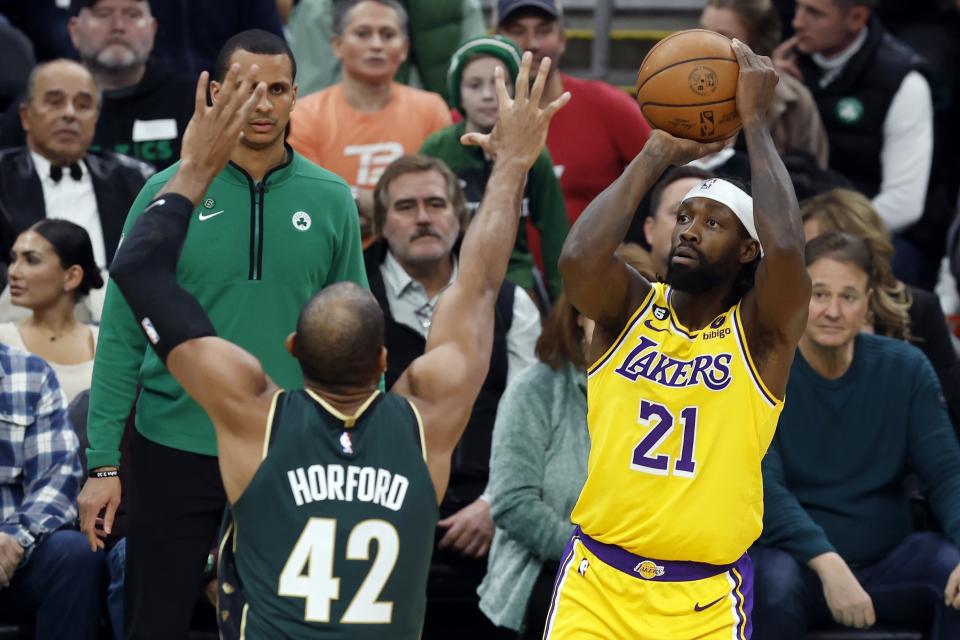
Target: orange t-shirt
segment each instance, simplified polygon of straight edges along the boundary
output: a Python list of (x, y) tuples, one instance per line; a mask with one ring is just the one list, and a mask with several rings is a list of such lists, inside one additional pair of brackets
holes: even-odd
[(350, 106), (344, 97), (341, 84), (337, 84), (299, 100), (291, 116), (291, 131), (289, 142), (296, 151), (320, 166), (338, 175), (353, 187), (373, 188), (384, 170), (392, 161), (405, 154), (416, 154), (425, 139), (434, 132), (451, 124), (450, 112), (442, 98), (436, 94), (393, 82), (391, 99), (384, 108), (376, 112), (361, 112)]

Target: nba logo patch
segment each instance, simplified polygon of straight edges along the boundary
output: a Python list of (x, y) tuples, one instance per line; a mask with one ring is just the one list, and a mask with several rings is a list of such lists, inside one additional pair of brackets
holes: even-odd
[(342, 449), (343, 453), (352, 455), (354, 452), (352, 446), (352, 440), (348, 432), (344, 431), (339, 438), (339, 442)]
[(724, 324), (726, 317), (724, 316), (719, 316), (711, 323), (710, 327), (714, 329), (718, 329)]
[(589, 567), (589, 561), (585, 558), (581, 560), (581, 561), (578, 567), (578, 572), (581, 576), (585, 576), (586, 573)]
[(661, 321), (665, 319), (668, 315), (668, 309), (664, 307), (657, 306), (655, 305), (653, 310), (653, 314), (656, 319)]

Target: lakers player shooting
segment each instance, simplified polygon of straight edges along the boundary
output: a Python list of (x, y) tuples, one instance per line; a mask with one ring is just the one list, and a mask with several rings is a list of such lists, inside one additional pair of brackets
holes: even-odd
[(220, 337), (196, 301), (175, 282), (177, 256), (194, 211), (213, 177), (223, 167), (262, 86), (253, 87), (250, 73), (241, 80), (233, 67), (215, 106), (205, 106), (206, 76), (198, 82), (195, 113), (183, 138), (180, 170), (134, 225), (115, 261), (112, 273), (154, 348), (173, 375), (210, 416), (216, 431), (221, 472), (235, 527), (221, 548), (219, 608), (222, 638), (418, 638), (438, 505), (448, 482), (450, 459), (487, 371), (492, 345), (495, 298), (504, 278), (518, 224), (524, 177), (543, 147), (550, 118), (570, 98), (567, 94), (541, 109), (539, 105), (550, 61), (544, 62), (531, 89), (529, 82), (531, 58), (527, 53), (516, 81), (516, 98), (509, 98), (500, 72), (496, 80), (501, 113), (491, 134), (464, 136), (465, 142), (482, 146), (495, 161), (483, 204), (462, 241), (459, 277), (438, 302), (424, 354), (410, 365), (388, 394), (376, 388), (387, 363), (382, 312), (371, 293), (351, 283), (331, 284), (305, 305), (287, 347), (303, 368), (305, 390), (279, 390), (253, 356)]
[(544, 637), (552, 639), (585, 638), (672, 640), (695, 638), (746, 638), (750, 636), (751, 574), (746, 550), (759, 534), (762, 521), (761, 460), (774, 433), (795, 348), (804, 329), (810, 289), (803, 258), (804, 238), (795, 193), (763, 120), (778, 78), (771, 64), (737, 41), (734, 46), (740, 66), (737, 99), (751, 165), (754, 199), (731, 182), (711, 178), (693, 187), (678, 207), (666, 282), (651, 284), (615, 255), (638, 203), (665, 170), (720, 149), (723, 143), (707, 145), (655, 132), (621, 177), (591, 204), (570, 232), (559, 264), (570, 302), (596, 322), (588, 380), (588, 423), (591, 439), (587, 479), (571, 517), (578, 527), (563, 558)]

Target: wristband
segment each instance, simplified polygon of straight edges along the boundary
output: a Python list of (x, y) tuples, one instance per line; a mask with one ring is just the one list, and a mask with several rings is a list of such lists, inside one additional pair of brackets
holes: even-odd
[(95, 470), (97, 469), (89, 471), (88, 476), (90, 478), (101, 478), (118, 477), (120, 472), (116, 469), (110, 470)]

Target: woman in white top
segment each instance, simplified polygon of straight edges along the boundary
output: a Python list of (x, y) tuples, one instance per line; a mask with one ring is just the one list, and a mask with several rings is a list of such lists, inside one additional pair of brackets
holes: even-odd
[(82, 227), (66, 220), (46, 219), (35, 224), (19, 235), (11, 251), (11, 262), (7, 273), (12, 304), (31, 310), (31, 315), (19, 321), (0, 324), (0, 342), (29, 351), (41, 357), (51, 365), (69, 402), (82, 391), (90, 387), (98, 331), (97, 327), (80, 323), (75, 316), (75, 307), (91, 290), (101, 288), (104, 283), (95, 261), (90, 237)]

